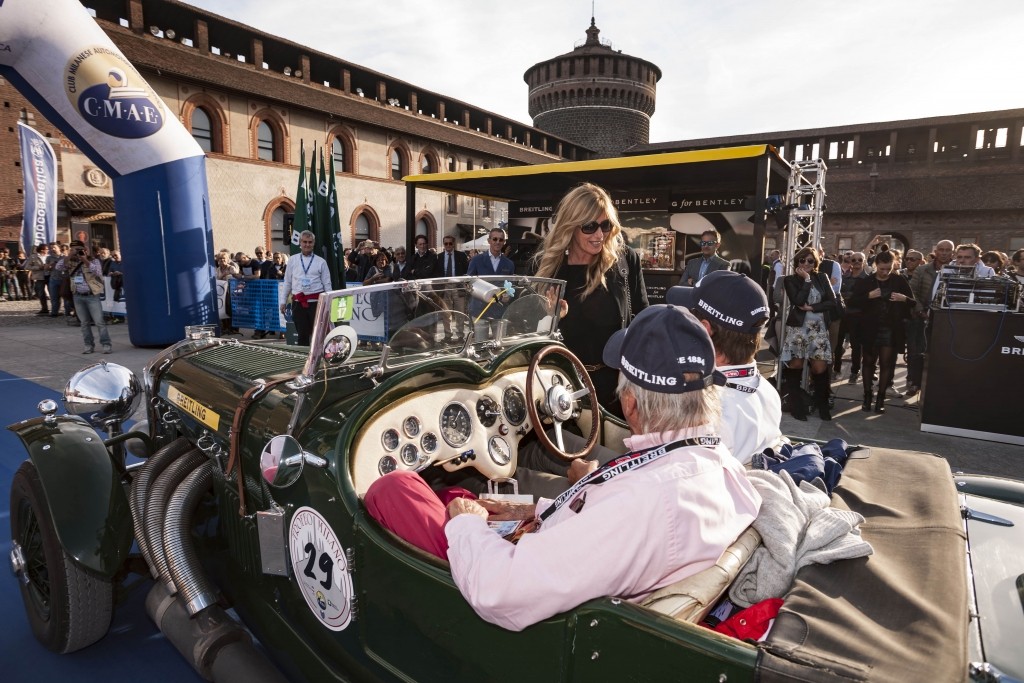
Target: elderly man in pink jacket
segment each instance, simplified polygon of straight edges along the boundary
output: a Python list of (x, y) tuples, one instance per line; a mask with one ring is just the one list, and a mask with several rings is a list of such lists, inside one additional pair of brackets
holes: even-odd
[[(536, 505), (456, 498), (446, 507), (421, 478), (410, 472), (393, 472), (373, 483), (365, 497), (369, 512), (382, 524), (415, 545), (450, 561), (454, 582), (482, 619), (516, 631), (594, 598), (615, 595), (639, 602), (653, 591), (709, 567), (755, 518), (761, 501), (739, 463), (711, 432), (721, 410), (715, 384), (724, 384), (724, 377), (713, 369), (715, 354), (709, 335), (688, 310), (662, 304), (643, 310), (627, 329), (613, 335), (604, 352), (605, 364), (620, 370), (619, 394), (626, 420), (634, 435), (625, 441), (629, 451), (586, 476), (554, 500), (541, 499)], [(491, 530), (487, 520), (525, 519), (533, 532), (523, 534), (514, 545)]]

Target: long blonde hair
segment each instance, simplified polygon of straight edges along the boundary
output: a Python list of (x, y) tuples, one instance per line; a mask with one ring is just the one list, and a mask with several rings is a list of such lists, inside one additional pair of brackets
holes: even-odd
[(554, 278), (565, 260), (577, 227), (598, 219), (604, 213), (612, 226), (605, 237), (601, 255), (587, 266), (586, 284), (579, 298), (584, 299), (600, 287), (606, 286), (605, 274), (616, 262), (624, 246), (617, 212), (609, 195), (604, 189), (589, 183), (584, 183), (569, 191), (560, 202), (552, 219), (550, 231), (538, 246), (534, 259), (538, 277)]

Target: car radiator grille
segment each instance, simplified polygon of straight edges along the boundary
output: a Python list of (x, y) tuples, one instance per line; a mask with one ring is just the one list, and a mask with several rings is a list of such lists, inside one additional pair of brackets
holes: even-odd
[(279, 348), (268, 348), (237, 344), (225, 344), (210, 349), (194, 356), (191, 362), (197, 367), (250, 380), (283, 374), (295, 374), (303, 369), (306, 359), (305, 354)]

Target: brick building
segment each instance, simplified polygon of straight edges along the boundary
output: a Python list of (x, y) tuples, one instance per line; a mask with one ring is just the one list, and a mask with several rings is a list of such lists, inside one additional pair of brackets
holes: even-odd
[[(558, 136), (262, 32), (220, 16), (171, 0), (85, 0), (83, 4), (205, 150), (215, 247), (249, 251), (257, 244), (282, 249), (285, 215), (294, 209), (301, 141), (309, 155), (312, 145), (325, 146), (334, 158), (345, 245), (368, 238), (390, 246), (405, 242), (405, 191), (400, 177), (413, 173), (520, 165), (594, 156), (591, 151)], [(49, 137), (58, 155), (60, 187), (58, 198), (60, 240), (83, 228), (93, 240), (117, 246), (111, 181), (8, 83), (0, 79), (0, 95), (4, 104), (0, 117), (0, 243), (17, 243), (23, 205), (16, 122), (20, 119)], [(468, 240), (504, 219), (503, 207), (484, 201), (423, 192), (416, 228), (436, 243), (444, 233)]]
[(586, 39), (575, 47), (573, 51), (538, 63), (525, 72), (524, 79), (529, 87), (529, 112), (536, 127), (594, 150), (602, 157), (620, 156), (629, 147), (648, 143), (651, 117), (655, 112), (656, 86), (662, 71), (651, 62), (614, 50), (609, 42), (599, 38), (599, 31), (592, 16)]
[[(877, 234), (891, 234), (906, 246), (928, 253), (939, 239), (977, 243), (983, 248), (1011, 252), (1024, 245), (1024, 109), (1009, 110), (814, 129), (750, 134), (639, 145), (629, 150), (630, 154), (678, 151), (757, 143), (774, 144), (786, 159), (824, 159), (828, 167), (826, 178), (827, 201), (823, 225), (824, 247), (828, 252), (862, 248)], [(776, 240), (769, 233), (765, 249), (776, 247)]]

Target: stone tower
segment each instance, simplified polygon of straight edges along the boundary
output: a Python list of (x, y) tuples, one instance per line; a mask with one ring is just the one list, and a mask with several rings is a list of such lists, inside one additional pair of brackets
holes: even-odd
[(570, 52), (536, 64), (526, 71), (524, 78), (529, 87), (529, 112), (533, 119), (534, 126), (594, 150), (602, 157), (617, 156), (633, 145), (649, 143), (650, 119), (655, 110), (656, 85), (661, 76), (661, 70), (651, 62), (613, 50), (610, 42), (599, 38), (600, 31), (592, 18), (584, 40)]

